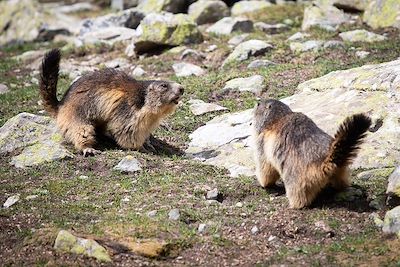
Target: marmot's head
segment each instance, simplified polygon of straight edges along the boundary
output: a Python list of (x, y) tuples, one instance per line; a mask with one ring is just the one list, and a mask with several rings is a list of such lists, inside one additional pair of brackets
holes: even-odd
[(285, 104), (277, 100), (271, 99), (266, 100), (262, 100), (258, 102), (254, 110), (253, 124), (258, 134), (266, 128), (271, 126), (278, 120), (288, 114), (292, 113), (292, 110)]
[(180, 84), (174, 82), (162, 81), (151, 81), (149, 85), (146, 89), (145, 105), (151, 108), (153, 113), (162, 113), (166, 115), (170, 113), (174, 112), (179, 101), (183, 95), (184, 89)]

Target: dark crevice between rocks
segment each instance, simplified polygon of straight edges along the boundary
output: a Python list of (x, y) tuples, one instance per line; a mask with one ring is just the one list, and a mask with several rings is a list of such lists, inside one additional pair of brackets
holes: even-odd
[(361, 10), (351, 6), (345, 5), (338, 3), (334, 3), (336, 4), (332, 5), (346, 13), (352, 14), (356, 14), (358, 15), (363, 13), (363, 10)]

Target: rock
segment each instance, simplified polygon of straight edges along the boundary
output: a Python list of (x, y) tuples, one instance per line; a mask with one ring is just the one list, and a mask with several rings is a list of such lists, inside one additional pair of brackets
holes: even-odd
[(251, 229), (251, 233), (254, 235), (256, 235), (259, 231), (258, 227), (257, 226), (253, 226)]
[(241, 1), (237, 2), (233, 5), (231, 10), (232, 16), (238, 16), (243, 15), (247, 13), (250, 13), (260, 11), (272, 5), (270, 3), (266, 1), (256, 1), (252, 0), (250, 1)]
[(186, 4), (186, 0), (141, 0), (137, 8), (142, 11), (146, 13), (159, 13), (162, 11), (164, 11), (172, 13), (184, 13), (185, 11)]
[(400, 166), (398, 167), (397, 167), (389, 177), (388, 180), (388, 184), (387, 188), (386, 193), (394, 197), (400, 198)]
[(244, 207), (243, 206), (243, 203), (241, 202), (237, 202), (235, 205), (235, 207), (240, 208)]
[(325, 49), (344, 48), (345, 46), (345, 44), (343, 42), (334, 40), (332, 40), (324, 42), (323, 47)]
[(119, 68), (121, 69), (129, 67), (130, 63), (126, 58), (116, 58), (112, 60), (104, 63), (104, 65), (108, 68)]
[(203, 161), (206, 164), (223, 167), (229, 169), (231, 177), (236, 177), (240, 175), (247, 175), (252, 176), (254, 173), (254, 168), (253, 153), (249, 146), (249, 137), (251, 133), (250, 124), (252, 119), (251, 110), (242, 112), (222, 115), (216, 117), (199, 128), (189, 136), (191, 140), (186, 153), (195, 159)]
[(316, 222), (313, 224), (317, 227), (316, 228), (322, 231), (327, 234), (328, 234), (328, 237), (332, 237), (334, 236), (334, 232), (330, 226), (326, 224), (326, 222), (322, 220)]
[(117, 27), (111, 26), (106, 28), (93, 30), (78, 37), (75, 42), (75, 46), (79, 47), (90, 44), (100, 44), (113, 45), (117, 43), (120, 43), (124, 41), (129, 41), (137, 35), (135, 30), (123, 27)]
[(20, 198), (20, 195), (18, 194), (11, 196), (7, 198), (7, 200), (3, 203), (3, 207), (6, 208), (8, 208), (18, 202)]
[(384, 233), (395, 234), (400, 238), (400, 206), (398, 206), (387, 212), (386, 212), (384, 220), (382, 229)]
[(202, 233), (206, 230), (207, 224), (199, 224), (198, 229), (198, 233)]
[(28, 201), (33, 200), (39, 197), (38, 195), (29, 195), (25, 197), (25, 201), (26, 200)]
[(324, 43), (323, 41), (315, 40), (310, 40), (302, 43), (300, 42), (294, 42), (290, 43), (290, 48), (292, 52), (297, 53), (305, 52), (310, 51), (317, 51), (321, 49), (323, 47)]
[(207, 47), (205, 51), (209, 53), (214, 51), (219, 47), (216, 45), (211, 45)]
[(369, 217), (371, 219), (372, 219), (376, 227), (381, 228), (383, 227), (383, 222), (377, 213), (374, 212), (370, 214)]
[(142, 241), (125, 243), (126, 246), (133, 252), (149, 258), (159, 258), (168, 255), (169, 251), (171, 247), (171, 244), (161, 240), (140, 240)]
[(228, 35), (234, 32), (240, 31), (241, 32), (252, 32), (254, 29), (253, 23), (252, 21), (245, 18), (241, 18), (225, 17), (218, 21), (207, 29), (206, 32), (209, 33), (219, 35)]
[(395, 27), (400, 28), (400, 2), (395, 0), (396, 1), (390, 0), (371, 0), (364, 13), (363, 21), (374, 29), (388, 27), (392, 26)]
[(350, 20), (350, 16), (347, 15), (342, 11), (334, 6), (328, 5), (315, 4), (305, 8), (304, 12), (304, 16), (301, 28), (303, 31), (307, 31), (312, 27), (318, 27), (329, 30), (333, 29), (337, 26), (345, 23)]
[(198, 25), (215, 22), (225, 17), (229, 16), (230, 12), (228, 7), (223, 1), (219, 0), (199, 0), (190, 5), (188, 11), (189, 16), (191, 16)]
[(9, 90), (8, 86), (4, 84), (0, 84), (0, 95), (3, 94), (10, 92), (9, 91)]
[(231, 63), (236, 61), (237, 62), (243, 61), (256, 56), (263, 55), (267, 52), (271, 50), (273, 47), (272, 45), (260, 40), (255, 40), (253, 39), (239, 44), (233, 51), (225, 60), (223, 64), (224, 65)]
[(344, 10), (345, 12), (347, 11), (351, 12), (358, 11), (364, 11), (367, 7), (370, 1), (371, 0), (327, 0), (329, 1), (325, 1), (324, 0), (325, 4), (332, 5), (334, 5), (339, 8)]
[(56, 11), (59, 12), (67, 14), (70, 13), (84, 12), (93, 11), (97, 11), (98, 9), (99, 8), (95, 5), (91, 3), (81, 2), (83, 3), (77, 3), (70, 5), (63, 5), (56, 8)]
[(259, 75), (255, 75), (245, 78), (236, 78), (226, 82), (224, 89), (230, 89), (242, 91), (248, 91), (252, 92), (256, 94), (260, 94), (265, 88), (265, 80), (263, 76)]
[(72, 154), (65, 149), (61, 144), (62, 140), (62, 136), (57, 131), (56, 127), (51, 118), (27, 113), (21, 113), (16, 116), (8, 120), (0, 129), (0, 154), (5, 153), (12, 152), (20, 148), (24, 148), (21, 154), (13, 157), (11, 163), (18, 167), (30, 166), (50, 161), (73, 157)]
[(268, 60), (254, 60), (246, 67), (249, 69), (255, 69), (264, 68), (275, 65), (277, 64), (273, 62)]
[(124, 172), (137, 172), (142, 170), (142, 166), (140, 162), (137, 159), (130, 155), (126, 156), (112, 169), (119, 171)]
[(145, 75), (146, 73), (146, 71), (141, 68), (142, 67), (136, 66), (131, 73), (132, 76), (137, 77), (141, 77)]
[[(125, 28), (136, 29), (142, 20), (145, 16), (145, 14), (136, 9), (129, 9), (124, 11), (110, 14), (103, 16), (87, 19), (82, 22), (79, 31), (79, 35), (82, 36), (86, 34), (94, 31), (103, 30), (110, 27), (118, 27)], [(117, 31), (115, 31), (114, 34), (121, 34)]]
[(388, 178), (394, 169), (395, 168), (376, 168), (378, 169), (374, 169), (363, 171), (358, 174), (357, 173), (357, 178), (363, 180), (367, 181), (368, 180), (373, 180), (379, 178)]
[(180, 212), (179, 209), (174, 209), (170, 210), (170, 211), (168, 215), (170, 220), (174, 220), (175, 221), (179, 220), (180, 216)]
[(202, 61), (205, 57), (205, 55), (195, 50), (191, 49), (185, 49), (182, 53), (180, 58), (181, 60), (189, 58), (193, 58), (191, 59), (198, 61)]
[(117, 10), (122, 10), (130, 8), (135, 7), (139, 4), (139, 0), (111, 0), (111, 8)]
[(220, 196), (220, 194), (217, 188), (215, 188), (207, 192), (206, 196), (206, 200), (218, 200)]
[(46, 52), (45, 50), (34, 50), (32, 51), (27, 51), (15, 57), (14, 56), (15, 60), (19, 61), (23, 63), (29, 63), (35, 61), (39, 59), (40, 62), (40, 64), (43, 57)]
[(1, 15), (0, 22), (0, 45), (2, 45), (14, 42), (27, 42), (41, 39), (42, 40), (50, 40), (57, 34), (70, 34), (76, 20), (72, 19), (65, 24), (65, 18), (62, 20), (52, 12), (43, 8), (36, 0), (10, 0), (8, 1), (1, 1), (0, 4)]
[(383, 210), (385, 208), (386, 204), (386, 197), (381, 195), (378, 196), (372, 199), (369, 203), (369, 207), (376, 210)]
[(205, 74), (205, 70), (198, 66), (193, 64), (184, 62), (179, 62), (181, 63), (174, 63), (172, 67), (177, 77), (185, 77), (194, 75), (195, 76), (201, 76)]
[(156, 216), (157, 214), (157, 210), (151, 210), (153, 211), (149, 211), (147, 214), (147, 216), (152, 218)]
[(357, 51), (356, 50), (355, 55), (361, 59), (362, 59), (366, 58), (369, 54), (370, 56), (370, 52), (366, 51)]
[(95, 240), (89, 239), (84, 239), (73, 235), (69, 232), (65, 230), (61, 230), (58, 234), (54, 244), (54, 248), (58, 251), (71, 253), (84, 255), (90, 257), (96, 258), (98, 261), (107, 262), (111, 262), (111, 259), (106, 249), (98, 244)]
[(162, 46), (178, 46), (184, 44), (201, 42), (203, 39), (197, 25), (188, 15), (182, 14), (174, 15), (170, 13), (161, 13), (163, 14), (150, 13), (143, 19), (138, 28), (138, 37), (134, 38), (135, 52), (138, 53), (143, 53), (155, 48)]
[(382, 41), (387, 39), (385, 36), (373, 33), (363, 29), (361, 30), (356, 30), (345, 32), (340, 33), (339, 35), (344, 41), (349, 42), (375, 42)]
[(289, 29), (289, 27), (285, 24), (280, 23), (276, 24), (269, 24), (262, 22), (258, 22), (254, 24), (254, 27), (268, 34), (274, 34), (281, 33)]
[(187, 102), (191, 105), (189, 107), (191, 112), (196, 116), (211, 112), (225, 110), (227, 110), (227, 108), (221, 106), (216, 104), (210, 103), (205, 103), (204, 101), (196, 99), (192, 100), (190, 100)]
[(294, 34), (287, 39), (289, 41), (298, 41), (303, 40), (311, 36), (311, 35), (307, 33), (298, 32)]
[(229, 38), (228, 44), (236, 46), (237, 45), (245, 41), (245, 39), (250, 35), (247, 33), (243, 33), (245, 34), (240, 34), (235, 36), (230, 39)]
[(344, 190), (336, 194), (335, 199), (335, 201), (340, 202), (352, 202), (360, 198), (363, 194), (362, 190), (353, 187), (349, 187)]
[(19, 155), (12, 157), (10, 164), (11, 164), (18, 168), (24, 168), (42, 164), (44, 163), (56, 161), (60, 160), (65, 159), (73, 158), (73, 154), (67, 150), (64, 146), (61, 145), (59, 140), (54, 141), (50, 140), (44, 140), (39, 143), (34, 144), (23, 149)]

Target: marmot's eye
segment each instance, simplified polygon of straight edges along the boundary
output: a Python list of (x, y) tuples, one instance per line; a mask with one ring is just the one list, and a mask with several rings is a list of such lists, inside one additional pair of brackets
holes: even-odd
[(163, 89), (168, 89), (168, 85), (164, 83), (162, 83), (161, 85), (160, 83), (160, 88)]

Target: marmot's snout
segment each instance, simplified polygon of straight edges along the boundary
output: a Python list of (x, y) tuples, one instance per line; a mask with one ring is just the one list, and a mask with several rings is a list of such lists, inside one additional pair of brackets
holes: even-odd
[(184, 92), (184, 90), (183, 86), (178, 83), (173, 83), (171, 86), (172, 92), (173, 90), (174, 95), (171, 100), (172, 103), (178, 104)]

